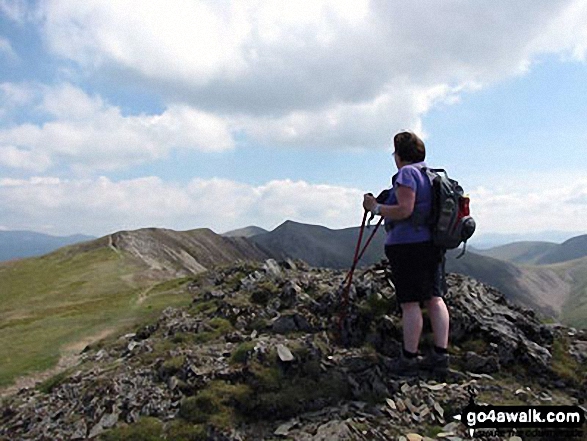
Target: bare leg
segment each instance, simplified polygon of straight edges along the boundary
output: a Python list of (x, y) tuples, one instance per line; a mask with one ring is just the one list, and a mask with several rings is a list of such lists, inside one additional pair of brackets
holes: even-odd
[(448, 348), (449, 324), (449, 315), (448, 310), (444, 301), (441, 297), (434, 297), (426, 302), (427, 308), (431, 323), (434, 336), (434, 345), (441, 348)]
[(423, 320), (419, 302), (409, 302), (407, 303), (402, 303), (401, 306), (403, 312), (402, 317), (404, 346), (405, 350), (415, 353), (418, 351), (418, 347), (423, 325)]

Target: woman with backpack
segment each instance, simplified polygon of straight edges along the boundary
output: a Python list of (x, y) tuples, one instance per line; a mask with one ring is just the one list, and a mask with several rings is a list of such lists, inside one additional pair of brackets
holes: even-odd
[[(397, 367), (397, 374), (416, 374), (419, 368), (427, 368), (438, 373), (445, 373), (448, 369), (448, 355), (449, 313), (442, 297), (444, 289), (440, 285), (443, 278), (442, 252), (433, 245), (430, 227), (428, 221), (432, 207), (432, 188), (429, 180), (421, 169), (426, 166), (424, 162), (426, 154), (425, 145), (419, 137), (409, 132), (401, 132), (394, 136), (394, 157), (398, 172), (392, 179), (393, 187), (386, 202), (380, 205), (371, 194), (364, 195), (363, 207), (373, 213), (384, 217), (387, 234), (385, 245), (385, 252), (390, 264), (397, 300), (402, 310), (403, 346)], [(434, 335), (434, 348), (424, 360), (418, 354), (418, 348), (423, 326), (423, 320), (421, 308), (422, 302), (427, 309)]]

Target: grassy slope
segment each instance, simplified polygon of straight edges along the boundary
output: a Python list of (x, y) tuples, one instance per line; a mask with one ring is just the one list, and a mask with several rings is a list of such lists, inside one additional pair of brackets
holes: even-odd
[(523, 264), (534, 264), (544, 255), (560, 245), (549, 242), (527, 241), (520, 241), (496, 247), (486, 250), (476, 250), (475, 252), (482, 255), (514, 263)]
[[(126, 255), (117, 253), (107, 246), (107, 241), (103, 239), (82, 245), (64, 248), (43, 257), (7, 263), (0, 265), (0, 378), (0, 386), (8, 385), (17, 377), (36, 371), (46, 370), (56, 364), (64, 348), (92, 335), (103, 332), (108, 329), (115, 331), (143, 319), (170, 304), (184, 303), (189, 301), (186, 296), (176, 296), (177, 285), (169, 282), (156, 286), (158, 282), (139, 276), (145, 269), (141, 264)], [(137, 301), (147, 293), (145, 301)]]
[(572, 286), (569, 298), (563, 308), (561, 315), (561, 321), (580, 328), (587, 328), (587, 258), (583, 258), (557, 265), (561, 271), (565, 271), (572, 280)]
[(587, 257), (587, 234), (575, 237), (568, 240), (556, 247), (552, 249), (539, 258), (536, 263), (541, 264), (547, 264), (563, 262)]

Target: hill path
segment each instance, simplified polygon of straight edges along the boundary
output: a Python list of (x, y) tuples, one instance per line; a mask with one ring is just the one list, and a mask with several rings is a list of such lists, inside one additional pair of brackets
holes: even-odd
[(137, 299), (137, 305), (141, 305), (147, 298), (149, 293), (156, 285), (157, 284), (154, 284), (141, 291)]
[(0, 389), (0, 398), (15, 394), (22, 389), (29, 388), (33, 388), (38, 384), (49, 379), (62, 372), (77, 365), (80, 361), (81, 352), (87, 346), (105, 338), (112, 334), (118, 328), (112, 327), (103, 330), (95, 334), (86, 337), (64, 347), (61, 351), (61, 356), (58, 362), (54, 367), (44, 371), (37, 372), (17, 378), (14, 384)]

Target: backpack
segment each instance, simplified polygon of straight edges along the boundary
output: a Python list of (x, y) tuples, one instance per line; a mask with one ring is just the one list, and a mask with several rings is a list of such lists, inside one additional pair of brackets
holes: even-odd
[(457, 258), (462, 257), (466, 250), (466, 242), (474, 233), (476, 226), (474, 219), (470, 216), (469, 203), (469, 197), (465, 195), (463, 189), (456, 180), (449, 178), (447, 172), (443, 169), (438, 169), (422, 167), (421, 171), (426, 175), (432, 186), (432, 210), (429, 222), (431, 226), (433, 244), (443, 250), (457, 248), (462, 242), (464, 246)]

